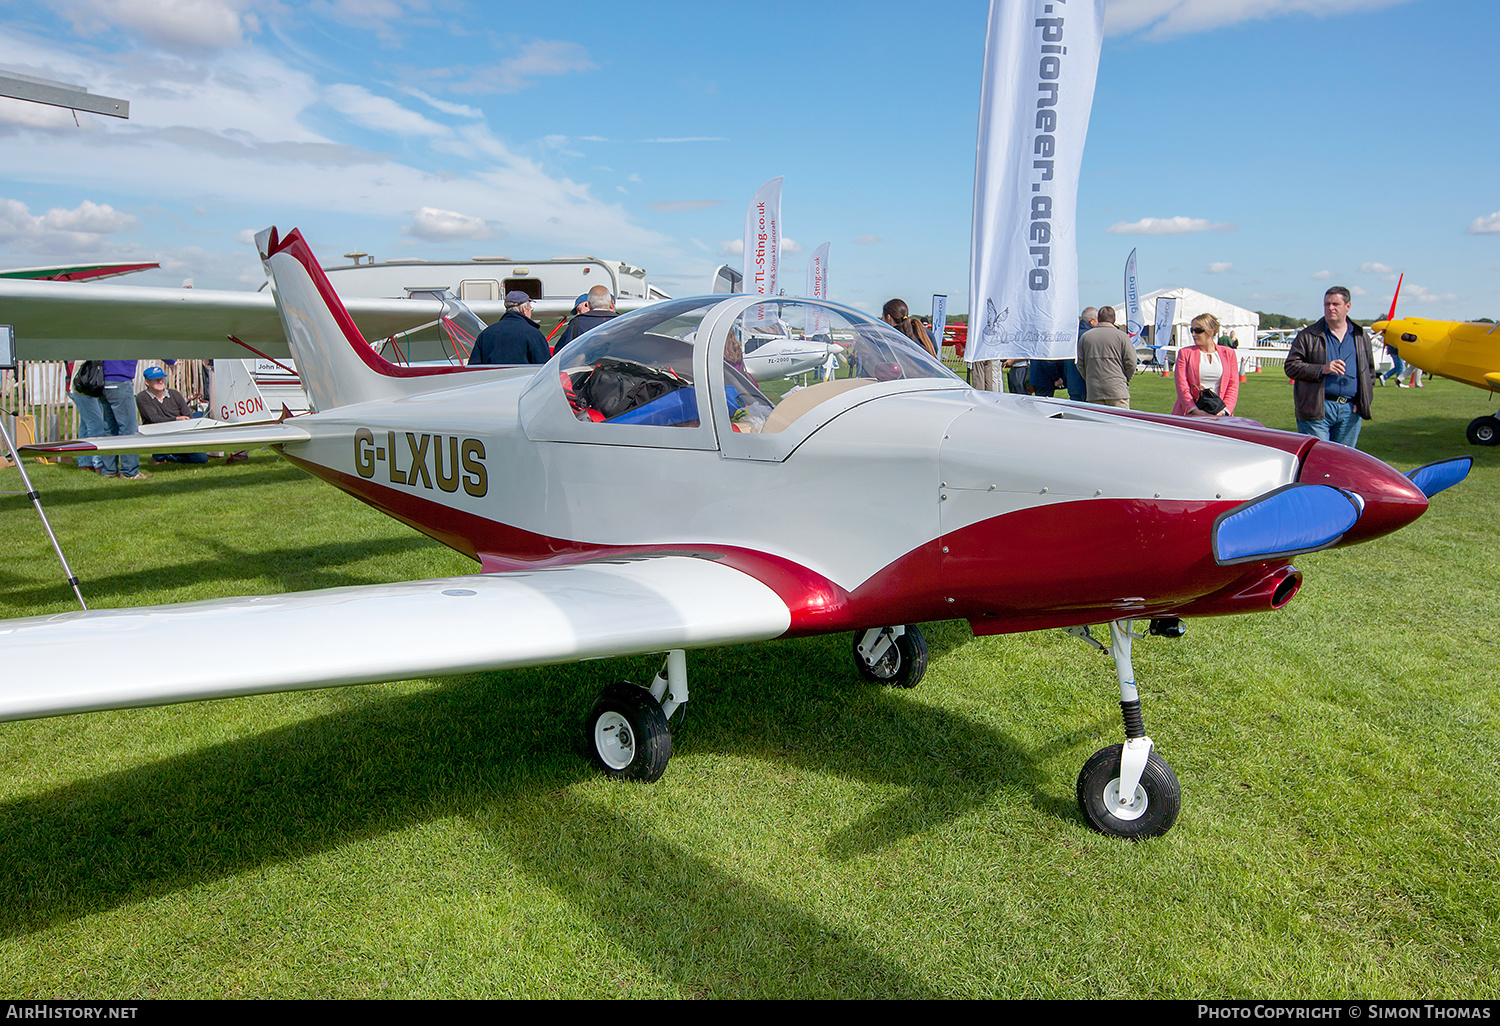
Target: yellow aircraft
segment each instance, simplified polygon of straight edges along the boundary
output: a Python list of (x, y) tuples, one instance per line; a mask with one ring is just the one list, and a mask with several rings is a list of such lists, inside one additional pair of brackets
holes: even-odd
[[(1371, 324), (1372, 331), (1383, 331), (1387, 345), (1396, 349), (1404, 361), (1428, 373), (1464, 383), (1493, 392), (1500, 391), (1500, 325), (1481, 322), (1442, 321), (1411, 317), (1395, 319), (1395, 296), (1387, 319)], [(1500, 414), (1477, 417), (1467, 426), (1467, 438), (1471, 444), (1491, 446), (1500, 444)]]

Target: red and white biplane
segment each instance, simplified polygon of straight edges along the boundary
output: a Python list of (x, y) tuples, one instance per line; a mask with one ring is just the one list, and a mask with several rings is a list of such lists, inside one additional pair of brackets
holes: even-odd
[[(1179, 784), (1146, 735), (1130, 657), (1133, 620), (1151, 621), (1153, 634), (1180, 634), (1180, 619), (1281, 608), (1300, 588), (1296, 554), (1381, 537), (1422, 515), (1430, 496), (1468, 473), (1467, 457), (1401, 474), (1367, 454), (1307, 437), (1211, 418), (1179, 418), (975, 391), (884, 323), (838, 305), (806, 299), (775, 299), (778, 330), (842, 353), (836, 377), (804, 387), (747, 373), (743, 340), (756, 334), (766, 297), (720, 295), (660, 302), (584, 334), (540, 368), (397, 367), (379, 358), (360, 335), (299, 233), (257, 237), (283, 326), (315, 412), (285, 421), (191, 432), (186, 440), (85, 439), (33, 451), (273, 446), (299, 467), (480, 562), (474, 576), (149, 607), (72, 613), (0, 622), (0, 720), (657, 652), (667, 657), (650, 688), (618, 684), (603, 689), (585, 724), (593, 756), (606, 773), (649, 781), (662, 775), (671, 753), (670, 719), (688, 699), (686, 650), (824, 632), (854, 632), (854, 662), (867, 679), (907, 687), (919, 681), (928, 657), (918, 622), (966, 619), (980, 635), (1067, 627), (1115, 658), (1126, 738), (1091, 757), (1078, 779), (1079, 806), (1093, 827), (1119, 836), (1154, 836), (1171, 828), (1180, 806)], [(248, 631), (277, 640), (228, 665), (217, 658), (218, 638)], [(173, 661), (116, 661), (110, 651), (169, 641)], [(1087, 631), (1108, 623), (1107, 644)], [(406, 630), (370, 630), (398, 620)]]

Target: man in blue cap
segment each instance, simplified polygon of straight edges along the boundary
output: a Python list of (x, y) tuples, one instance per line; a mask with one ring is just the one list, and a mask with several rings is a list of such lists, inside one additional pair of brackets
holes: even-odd
[(550, 358), (550, 352), (539, 325), (531, 316), (532, 309), (531, 298), (524, 292), (515, 289), (505, 296), (506, 313), (479, 334), (469, 360), (469, 366), (491, 365), (542, 364)]
[[(167, 387), (167, 375), (162, 368), (152, 366), (143, 371), (146, 388), (135, 396), (140, 423), (157, 424), (192, 420), (195, 413), (181, 392)], [(155, 463), (175, 462), (197, 464), (206, 463), (208, 459), (206, 452), (155, 454), (152, 458)]]

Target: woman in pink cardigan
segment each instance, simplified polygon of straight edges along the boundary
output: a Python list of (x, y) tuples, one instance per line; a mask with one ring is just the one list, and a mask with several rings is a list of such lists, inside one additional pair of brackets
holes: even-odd
[(1172, 412), (1176, 415), (1210, 415), (1196, 405), (1199, 395), (1206, 388), (1212, 388), (1225, 404), (1217, 416), (1233, 416), (1238, 393), (1239, 377), (1236, 352), (1217, 343), (1220, 325), (1213, 315), (1205, 313), (1194, 318), (1191, 323), (1194, 346), (1183, 348), (1176, 356), (1175, 375), (1177, 399)]

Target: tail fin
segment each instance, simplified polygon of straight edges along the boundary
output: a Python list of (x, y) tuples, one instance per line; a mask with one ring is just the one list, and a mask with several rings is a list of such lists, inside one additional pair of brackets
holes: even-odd
[(215, 360), (210, 399), (210, 417), (220, 421), (230, 423), (267, 421), (274, 419), (274, 415), (267, 407), (260, 391), (247, 367), (249, 361), (237, 360)]
[(1402, 282), (1404, 279), (1404, 272), (1402, 272), (1398, 278), (1398, 283), (1395, 290), (1389, 312), (1385, 320), (1387, 322), (1394, 320), (1397, 302)]
[(273, 226), (256, 235), (256, 245), (271, 283), (272, 291), (302, 383), (314, 412), (351, 404), (396, 397), (437, 387), (435, 382), (404, 380), (425, 378), (435, 373), (465, 370), (459, 367), (412, 368), (393, 365), (373, 351), (358, 329), (297, 229), (280, 238)]

